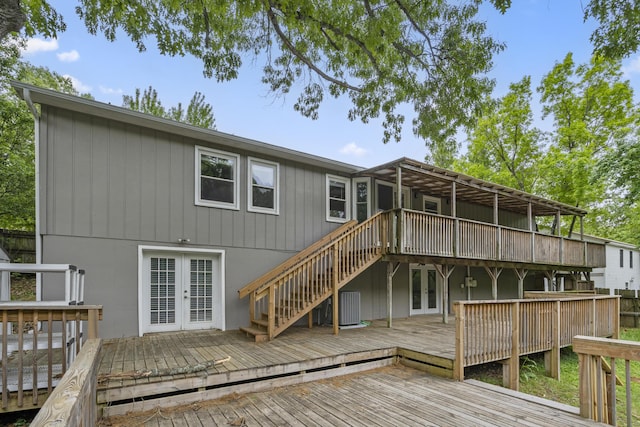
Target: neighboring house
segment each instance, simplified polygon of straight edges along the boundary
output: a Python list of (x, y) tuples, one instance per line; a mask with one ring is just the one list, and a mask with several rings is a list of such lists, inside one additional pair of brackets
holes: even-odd
[(606, 248), (606, 268), (594, 268), (591, 277), (593, 282), (594, 288), (609, 289), (611, 294), (615, 294), (615, 289), (628, 290), (640, 290), (640, 249), (634, 245), (622, 242), (590, 236), (585, 236), (585, 239), (594, 242), (604, 244)]
[[(440, 313), (446, 318), (453, 301), (464, 299), (517, 298), (525, 289), (541, 289), (561, 271), (588, 278), (592, 267), (604, 266), (604, 245), (536, 233), (536, 217), (576, 216), (582, 224), (584, 210), (404, 158), (367, 170), (356, 166), (215, 131), (196, 127), (89, 100), (14, 82), (14, 87), (36, 114), (38, 156), (37, 227), (40, 262), (77, 264), (86, 270), (86, 303), (103, 305), (102, 337), (129, 336), (153, 332), (208, 328), (234, 329), (254, 323), (251, 332), (259, 335), (261, 327), (271, 338), (309, 313), (318, 317), (328, 298), (340, 289), (359, 292), (360, 312), (356, 320)], [(45, 280), (41, 293), (46, 298), (51, 292)], [(39, 115), (32, 103), (40, 104)]]

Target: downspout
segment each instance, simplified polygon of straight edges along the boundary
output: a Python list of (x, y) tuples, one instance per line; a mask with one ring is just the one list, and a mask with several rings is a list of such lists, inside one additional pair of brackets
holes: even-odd
[[(32, 101), (30, 95), (30, 90), (24, 87), (23, 92), (23, 98), (32, 114), (34, 118), (35, 164), (35, 235), (36, 257), (36, 264), (42, 264), (42, 240), (40, 231), (40, 155), (40, 115)], [(42, 296), (42, 289), (41, 285), (42, 281), (41, 273), (36, 273), (36, 301), (40, 301)]]

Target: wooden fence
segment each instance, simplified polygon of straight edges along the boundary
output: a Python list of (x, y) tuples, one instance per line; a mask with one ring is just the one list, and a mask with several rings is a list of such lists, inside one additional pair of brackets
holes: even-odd
[(453, 303), (456, 316), (456, 354), (454, 372), (455, 379), (464, 380), (464, 367), (498, 361), (507, 361), (505, 376), (511, 388), (519, 389), (519, 356), (528, 354), (542, 352), (550, 352), (548, 369), (554, 378), (559, 378), (559, 349), (571, 345), (572, 338), (576, 335), (586, 335), (617, 338), (619, 329), (619, 298), (615, 296), (581, 295), (539, 299), (484, 301), (460, 301)]
[(3, 248), (10, 258), (12, 262), (19, 262), (30, 263), (35, 262), (36, 245), (35, 244), (35, 232), (31, 231), (18, 231), (14, 230), (0, 229), (0, 248)]
[[(640, 362), (640, 343), (636, 342), (581, 336), (575, 336), (573, 340), (573, 349), (579, 356), (579, 379), (580, 413), (583, 417), (615, 425), (617, 421), (617, 401), (624, 401), (626, 425), (630, 427), (635, 425), (632, 410), (632, 402), (638, 402), (632, 398), (631, 384), (632, 380), (631, 375), (630, 362)], [(616, 363), (618, 359), (624, 361), (625, 372), (623, 385), (625, 389), (625, 397), (618, 399), (616, 385), (619, 378), (616, 373)], [(610, 365), (603, 361), (603, 357), (610, 357)]]

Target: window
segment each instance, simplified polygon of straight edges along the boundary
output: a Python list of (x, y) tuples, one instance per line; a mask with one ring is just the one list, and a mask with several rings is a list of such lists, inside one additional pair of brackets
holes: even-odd
[(633, 268), (633, 251), (629, 251), (629, 264), (630, 268)]
[(336, 222), (345, 222), (349, 220), (350, 216), (349, 208), (350, 196), (349, 179), (335, 176), (327, 175), (326, 184), (327, 182), (327, 221)]
[(248, 181), (249, 185), (248, 194), (248, 211), (275, 214), (279, 214), (279, 166), (277, 163), (260, 160), (249, 157), (248, 164)]
[(239, 181), (239, 156), (221, 151), (209, 149), (202, 147), (196, 147), (196, 204), (201, 205), (233, 209), (239, 209), (238, 185)]
[(621, 248), (619, 252), (620, 254), (620, 267), (622, 268), (624, 265), (624, 252)]
[(439, 198), (423, 195), (423, 211), (428, 213), (439, 214), (440, 214), (441, 208), (441, 202)]
[(368, 178), (358, 178), (354, 180), (354, 208), (355, 218), (360, 222), (364, 221), (370, 216), (369, 191), (369, 182), (370, 182)]

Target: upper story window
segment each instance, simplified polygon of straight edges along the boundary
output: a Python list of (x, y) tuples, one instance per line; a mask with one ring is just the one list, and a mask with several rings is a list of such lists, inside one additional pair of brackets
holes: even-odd
[(629, 251), (629, 267), (632, 268), (633, 268), (633, 251)]
[(279, 165), (276, 163), (252, 158), (248, 158), (248, 180), (249, 184), (248, 193), (248, 211), (275, 214), (279, 214)]
[(349, 208), (350, 200), (350, 180), (342, 177), (327, 175), (326, 179), (327, 209), (327, 221), (336, 222), (345, 222), (349, 220), (350, 216)]
[(196, 147), (196, 204), (200, 205), (232, 209), (239, 209), (238, 184), (239, 186), (239, 156), (234, 154), (202, 147)]
[(621, 268), (624, 267), (624, 250), (620, 249), (619, 253), (620, 255), (620, 266)]
[(356, 219), (361, 222), (367, 219), (370, 215), (370, 189), (370, 182), (369, 178), (356, 178), (354, 181), (354, 214)]

